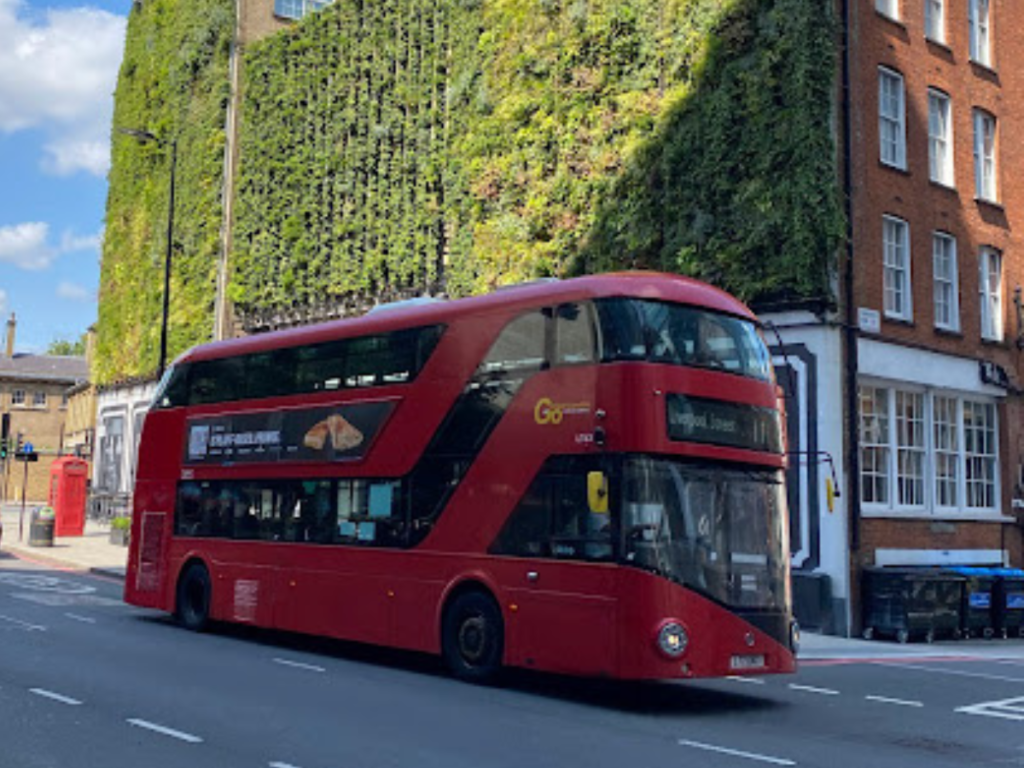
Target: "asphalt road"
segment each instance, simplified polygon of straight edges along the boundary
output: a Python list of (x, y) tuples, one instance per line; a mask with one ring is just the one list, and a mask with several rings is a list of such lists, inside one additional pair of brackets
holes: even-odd
[(759, 765), (895, 768), (1024, 765), (1024, 657), (1019, 642), (1004, 645), (1010, 658), (947, 658), (833, 660), (805, 663), (798, 675), (752, 682), (729, 679), (709, 682), (630, 685), (580, 681), (537, 675), (515, 675), (501, 688), (476, 688), (447, 678), (434, 659), (264, 632), (231, 629), (198, 636), (179, 629), (164, 616), (122, 605), (119, 582), (43, 569), (0, 554), (0, 768), (164, 768), (571, 768), (695, 767), (754, 768)]

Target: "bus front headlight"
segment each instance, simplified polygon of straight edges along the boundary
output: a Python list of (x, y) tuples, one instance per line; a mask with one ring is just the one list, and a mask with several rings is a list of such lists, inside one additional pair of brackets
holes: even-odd
[(681, 623), (675, 620), (667, 620), (659, 626), (656, 638), (657, 647), (664, 655), (672, 659), (677, 659), (684, 654), (688, 646), (688, 635)]

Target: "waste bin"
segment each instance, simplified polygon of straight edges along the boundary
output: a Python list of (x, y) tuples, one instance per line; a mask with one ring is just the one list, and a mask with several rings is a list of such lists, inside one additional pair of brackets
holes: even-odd
[(995, 603), (993, 596), (996, 579), (996, 569), (976, 567), (955, 567), (948, 570), (965, 578), (961, 608), (961, 632), (964, 637), (982, 637), (990, 640), (995, 634)]
[(1024, 570), (1003, 568), (996, 570), (997, 579), (994, 597), (995, 613), (995, 629), (1003, 637), (1024, 637)]
[(34, 509), (31, 514), (29, 537), (29, 545), (36, 547), (52, 547), (54, 543), (54, 531), (55, 515), (53, 509), (49, 507), (40, 507)]
[(866, 639), (882, 636), (893, 637), (902, 644), (914, 638), (930, 642), (937, 637), (958, 637), (960, 630), (961, 601), (964, 579), (961, 575), (928, 568), (904, 568), (874, 567), (864, 569), (862, 579), (863, 635)]

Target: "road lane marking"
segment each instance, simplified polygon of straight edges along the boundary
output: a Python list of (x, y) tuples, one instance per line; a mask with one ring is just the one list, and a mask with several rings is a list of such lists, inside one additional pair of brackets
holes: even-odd
[(126, 720), (129, 724), (190, 743), (202, 743), (203, 739), (197, 736), (163, 726), (144, 720), (134, 718)]
[(37, 688), (33, 688), (28, 691), (36, 695), (69, 705), (82, 705), (81, 701), (48, 690)]
[(69, 594), (87, 594), (96, 592), (96, 588), (92, 586), (57, 577), (43, 575), (3, 573), (0, 576), (0, 583), (11, 585), (19, 588)]
[(887, 697), (871, 695), (866, 695), (864, 699), (871, 701), (890, 704), (914, 707), (924, 707), (923, 703), (919, 701), (905, 700)]
[(85, 623), (96, 624), (96, 619), (71, 613), (65, 613), (64, 615), (68, 618), (77, 621)]
[(274, 658), (272, 662), (282, 665), (321, 673), (326, 672), (325, 668), (310, 664), (302, 663), (279, 658)]
[(291, 764), (280, 762), (269, 762), (269, 768), (299, 768)]
[(824, 695), (840, 695), (840, 692), (835, 690), (795, 684), (789, 684), (789, 688), (792, 690), (812, 693)]
[(761, 679), (757, 678), (746, 677), (738, 676), (727, 676), (726, 679), (735, 682), (763, 685), (765, 681)]
[(1017, 683), (1024, 683), (1024, 678), (1018, 677), (1011, 677), (982, 673), (959, 670), (950, 670), (932, 667), (928, 667), (915, 664), (902, 664), (891, 662), (874, 662), (880, 666), (898, 668), (921, 671), (950, 675)]
[(1024, 721), (1024, 696), (1016, 698), (986, 702), (958, 708), (954, 711), (960, 713), (1020, 721)]
[(46, 631), (46, 627), (29, 623), (15, 618), (0, 614), (0, 620), (9, 622), (27, 631)]
[(717, 753), (783, 766), (796, 766), (796, 762), (788, 759), (780, 758), (707, 744), (688, 740), (680, 739), (678, 742), (680, 745)]

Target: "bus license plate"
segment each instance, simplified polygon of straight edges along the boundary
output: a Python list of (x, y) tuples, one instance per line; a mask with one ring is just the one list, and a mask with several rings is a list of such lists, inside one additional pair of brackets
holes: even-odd
[(765, 666), (765, 655), (734, 655), (731, 659), (730, 668), (733, 670), (748, 670), (761, 668)]

